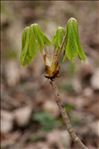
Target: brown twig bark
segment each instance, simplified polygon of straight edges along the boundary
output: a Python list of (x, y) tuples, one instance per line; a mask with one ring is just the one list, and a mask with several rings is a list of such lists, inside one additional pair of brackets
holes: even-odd
[(50, 82), (52, 88), (55, 95), (55, 100), (59, 108), (61, 114), (66, 127), (66, 128), (70, 135), (72, 139), (79, 147), (79, 149), (88, 149), (83, 143), (80, 139), (75, 132), (75, 131), (72, 126), (71, 123), (70, 119), (69, 118), (68, 114), (64, 108), (62, 102), (61, 103), (61, 98), (59, 92), (55, 83), (52, 79)]

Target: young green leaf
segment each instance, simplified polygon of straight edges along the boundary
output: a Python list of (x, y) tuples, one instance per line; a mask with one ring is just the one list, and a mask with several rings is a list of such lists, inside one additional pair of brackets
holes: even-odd
[(43, 32), (42, 36), (44, 43), (45, 46), (50, 46), (51, 44), (51, 42)]
[(67, 43), (65, 47), (65, 54), (63, 59), (65, 60), (67, 58), (72, 61), (78, 56), (79, 56), (81, 60), (85, 60), (86, 57), (84, 52), (81, 47), (80, 42), (78, 30), (78, 27), (77, 20), (73, 18), (72, 18), (68, 20), (66, 29), (67, 35), (66, 40), (67, 38)]
[(56, 33), (53, 38), (52, 40), (52, 44), (53, 44), (56, 50), (62, 50), (60, 49), (63, 38), (65, 34), (65, 31), (63, 27), (58, 27), (56, 31)]
[(37, 54), (38, 53), (38, 49), (42, 50), (40, 51), (43, 52), (41, 51), (46, 47), (44, 46), (50, 45), (51, 42), (50, 41), (42, 31), (39, 26), (38, 24), (33, 24), (30, 26), (25, 28), (22, 34), (22, 48), (20, 56), (20, 61), (22, 65), (26, 65), (31, 63), (34, 58)]
[(78, 50), (78, 54), (81, 60), (85, 60), (86, 56), (82, 48), (80, 43), (80, 39), (78, 29), (78, 24), (76, 19), (75, 18), (75, 23), (72, 24), (74, 29), (75, 35), (77, 40)]
[(20, 60), (22, 65), (26, 65), (30, 63), (31, 63), (32, 60), (36, 55), (38, 51), (37, 48), (38, 50), (38, 45), (36, 40), (31, 26), (30, 27), (26, 27), (23, 32), (22, 35), (22, 49), (20, 57)]
[(51, 42), (50, 41), (47, 37), (42, 31), (39, 25), (37, 24), (33, 24), (35, 25), (31, 25), (33, 26), (33, 30), (35, 35), (35, 37), (37, 40), (39, 47), (42, 53), (42, 49), (43, 50), (45, 46), (50, 45)]
[(37, 24), (30, 25), (33, 27), (33, 31), (35, 35), (35, 39), (37, 40), (40, 50), (42, 50), (44, 47), (44, 42), (42, 36), (42, 32), (38, 24)]
[[(29, 27), (26, 27), (23, 32), (22, 35), (22, 49), (20, 57), (21, 64), (24, 65), (27, 63), (28, 63), (29, 58), (30, 56), (29, 55), (29, 51), (27, 51), (27, 50), (29, 46)], [(27, 42), (26, 43), (26, 41), (27, 41)]]

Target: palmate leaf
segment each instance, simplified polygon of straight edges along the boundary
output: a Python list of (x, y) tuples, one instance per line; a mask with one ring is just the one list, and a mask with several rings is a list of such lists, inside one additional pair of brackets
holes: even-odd
[(79, 56), (81, 60), (85, 60), (86, 57), (84, 52), (81, 47), (80, 42), (78, 30), (78, 27), (77, 20), (73, 18), (72, 18), (68, 20), (66, 29), (66, 33), (67, 37), (66, 38), (67, 42), (66, 40), (67, 43), (64, 49), (65, 50), (65, 54), (63, 59), (65, 60), (67, 58), (72, 61), (78, 56)]
[(65, 31), (63, 27), (58, 27), (56, 31), (56, 33), (53, 38), (52, 40), (52, 44), (53, 44), (56, 50), (61, 50), (61, 46), (63, 38), (65, 34)]
[[(84, 52), (81, 47), (80, 42), (78, 30), (78, 27), (77, 20), (73, 18), (70, 18), (67, 23), (66, 30), (64, 28), (60, 27), (58, 27), (54, 36), (52, 39), (52, 41), (50, 41), (47, 37), (42, 31), (39, 25), (37, 24), (33, 24), (25, 28), (22, 34), (22, 48), (20, 56), (20, 60), (22, 65), (25, 65), (30, 64), (37, 54), (40, 49), (41, 54), (46, 46), (50, 46), (52, 44), (54, 46), (54, 50), (59, 54), (61, 55), (60, 52), (62, 52), (64, 53), (63, 57), (63, 61), (67, 59), (67, 58), (72, 61), (75, 60), (76, 57), (78, 57), (82, 60), (84, 60), (86, 57)], [(55, 54), (54, 52), (53, 54)]]
[(38, 49), (40, 49), (41, 53), (42, 52), (45, 46), (50, 45), (51, 42), (50, 41), (44, 33), (43, 33), (38, 24), (33, 24), (30, 26), (25, 28), (22, 34), (22, 48), (20, 56), (20, 61), (22, 65), (26, 65), (31, 63), (34, 58), (37, 54), (38, 53)]

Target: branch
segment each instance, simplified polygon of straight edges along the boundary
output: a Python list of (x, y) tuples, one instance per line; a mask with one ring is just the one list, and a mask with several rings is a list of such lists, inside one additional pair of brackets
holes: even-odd
[(71, 124), (71, 122), (69, 118), (68, 114), (64, 108), (62, 103), (61, 100), (59, 92), (55, 83), (53, 83), (55, 82), (51, 80), (50, 83), (54, 93), (55, 93), (55, 99), (58, 106), (63, 119), (66, 126), (66, 128), (72, 139), (77, 145), (78, 143), (79, 148), (82, 149), (88, 149), (83, 143), (80, 139), (76, 134), (74, 129), (73, 128)]

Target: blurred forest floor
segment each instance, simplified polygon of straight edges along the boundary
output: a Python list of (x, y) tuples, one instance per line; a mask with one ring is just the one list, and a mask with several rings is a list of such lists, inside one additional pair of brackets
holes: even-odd
[(97, 1), (45, 1), (1, 1), (1, 36), (0, 40), (1, 44), (2, 61), (1, 70), (2, 68), (1, 75), (2, 78), (1, 83), (1, 147), (3, 149), (78, 149), (76, 145), (72, 141), (68, 133), (65, 128), (58, 109), (56, 104), (54, 101), (54, 97), (52, 89), (50, 87), (49, 83), (44, 76), (44, 67), (40, 54), (30, 66), (23, 68), (21, 65), (20, 67), (19, 56), (21, 48), (21, 34), (24, 27), (33, 23), (39, 23), (42, 29), (51, 37), (55, 33), (57, 26), (65, 26), (67, 21), (71, 17), (76, 17), (79, 23), (79, 29), (81, 41), (84, 49), (87, 55), (87, 61), (82, 63), (78, 61), (72, 64), (70, 62), (61, 64), (61, 72), (60, 76), (56, 81), (58, 85), (60, 91), (63, 96), (63, 102), (70, 115), (72, 124), (78, 134), (81, 138), (84, 143), (91, 149), (99, 149), (99, 2)]

